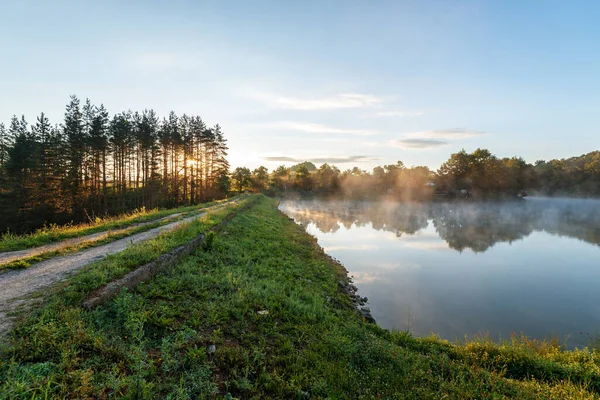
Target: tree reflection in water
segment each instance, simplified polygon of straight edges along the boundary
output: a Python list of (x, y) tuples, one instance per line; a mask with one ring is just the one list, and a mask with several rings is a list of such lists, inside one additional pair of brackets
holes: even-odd
[(556, 235), (576, 238), (592, 244), (600, 245), (600, 200), (529, 198), (521, 201), (485, 202), (449, 202), (415, 203), (359, 201), (323, 201), (319, 200), (283, 201), (279, 207), (299, 223), (305, 225), (312, 223), (323, 233), (334, 233), (342, 226), (348, 229), (354, 225), (359, 227), (371, 224), (373, 229), (394, 232), (397, 237), (407, 234), (412, 235), (428, 227), (431, 222), (440, 237), (448, 243), (449, 247), (458, 251), (469, 249), (475, 252), (484, 252), (498, 242), (512, 242), (526, 237), (536, 231), (543, 231)]

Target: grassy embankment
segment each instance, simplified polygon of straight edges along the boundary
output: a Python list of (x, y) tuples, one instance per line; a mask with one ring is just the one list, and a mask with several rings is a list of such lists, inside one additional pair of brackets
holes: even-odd
[[(109, 243), (119, 239), (156, 228), (199, 213), (210, 207), (214, 207), (232, 199), (204, 203), (198, 205), (166, 210), (138, 211), (132, 214), (111, 218), (103, 223), (87, 224), (72, 226), (46, 228), (27, 235), (20, 236), (4, 235), (0, 242), (0, 247), (10, 248), (20, 247), (31, 248), (36, 246), (40, 242), (47, 241), (47, 244), (73, 238), (82, 237), (93, 233), (106, 232), (106, 234), (76, 244), (67, 242), (59, 247), (38, 253), (33, 256), (25, 256), (13, 261), (2, 263), (0, 260), (0, 273), (4, 270), (28, 268), (38, 262), (61, 255), (76, 252), (90, 247), (94, 247)], [(161, 219), (178, 213), (182, 214), (173, 218)], [(113, 228), (118, 230), (110, 232)]]
[(197, 205), (168, 209), (154, 209), (148, 210), (144, 208), (115, 216), (111, 216), (103, 218), (97, 218), (93, 221), (86, 223), (60, 226), (56, 225), (51, 225), (37, 230), (29, 234), (21, 235), (16, 235), (9, 233), (3, 233), (0, 237), (0, 252), (5, 252), (23, 250), (68, 239), (75, 238), (92, 234), (116, 229), (125, 228), (132, 225), (152, 221), (178, 213), (186, 214), (227, 201), (232, 199), (227, 199)]
[(127, 254), (113, 256), (77, 274), (42, 307), (27, 318), (12, 334), (11, 345), (0, 354), (0, 397), (15, 398), (89, 397), (164, 398), (376, 398), (471, 398), (568, 399), (597, 398), (600, 391), (600, 353), (581, 350), (564, 352), (551, 342), (532, 342), (522, 339), (500, 345), (483, 341), (458, 346), (435, 338), (414, 338), (406, 332), (390, 332), (363, 321), (339, 283), (347, 278), (345, 270), (324, 254), (313, 238), (275, 209), (273, 200), (261, 197), (256, 205), (240, 213), (218, 234), (210, 250), (198, 251), (171, 270), (89, 312), (80, 307), (86, 293), (169, 248), (203, 230), (193, 225), (174, 234), (130, 249)]

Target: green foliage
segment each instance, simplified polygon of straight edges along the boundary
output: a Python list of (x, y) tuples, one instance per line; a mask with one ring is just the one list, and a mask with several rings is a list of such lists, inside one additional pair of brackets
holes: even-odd
[(326, 164), (322, 164), (315, 174), (316, 186), (320, 191), (336, 192), (339, 190), (340, 184), (340, 180), (339, 176), (340, 172), (338, 168), (325, 163)]
[(500, 194), (509, 195), (516, 195), (528, 189), (534, 189), (537, 185), (536, 175), (532, 165), (528, 164), (521, 158), (516, 157), (499, 159), (485, 149), (478, 149), (469, 155), (463, 150), (458, 153), (452, 154), (449, 160), (440, 167), (436, 179), (438, 189), (455, 195), (464, 194), (471, 196), (483, 197)]
[(285, 191), (288, 187), (288, 183), (290, 172), (290, 170), (283, 165), (281, 165), (275, 169), (271, 175), (270, 188), (279, 191)]
[(244, 167), (238, 167), (233, 171), (232, 176), (232, 183), (235, 190), (239, 193), (245, 190), (250, 189), (252, 174), (248, 168)]
[(262, 166), (256, 168), (252, 173), (251, 181), (254, 192), (262, 192), (267, 188), (269, 177), (268, 171), (266, 167)]
[(305, 164), (300, 164), (295, 171), (294, 186), (297, 190), (307, 191), (312, 189), (313, 183), (310, 172), (308, 168)]
[(539, 178), (539, 189), (542, 193), (551, 195), (570, 194), (581, 196), (600, 196), (600, 151), (595, 151), (581, 156), (558, 160), (544, 161), (540, 160), (535, 163), (535, 169), (536, 173)]
[(24, 260), (17, 260), (15, 261), (10, 263), (5, 266), (0, 266), (0, 271), (2, 268), (13, 269), (23, 269), (28, 268), (30, 267), (30, 263), (28, 261)]
[(145, 244), (79, 273), (45, 305), (37, 310), (12, 333), (11, 345), (0, 353), (0, 398), (64, 397), (189, 398), (375, 398), (570, 399), (598, 398), (600, 377), (600, 353), (581, 350), (566, 352), (551, 342), (532, 342), (520, 337), (499, 345), (483, 339), (465, 344), (452, 344), (434, 337), (418, 339), (405, 332), (389, 332), (363, 320), (338, 282), (346, 277), (346, 271), (322, 252), (315, 239), (276, 210), (274, 202), (263, 197), (254, 207), (237, 215), (215, 238), (211, 252), (198, 251), (175, 267), (92, 311), (84, 311), (80, 305), (85, 293), (182, 241), (202, 229), (191, 226), (152, 244)]
[(299, 163), (290, 167), (290, 171), (293, 172), (297, 172), (299, 168), (304, 168), (309, 172), (313, 172), (317, 170), (317, 168), (314, 163), (308, 161), (304, 161), (306, 162)]
[(209, 231), (211, 232), (208, 232), (205, 238), (205, 242), (203, 247), (205, 251), (210, 250), (213, 246), (216, 237), (216, 233), (213, 231)]

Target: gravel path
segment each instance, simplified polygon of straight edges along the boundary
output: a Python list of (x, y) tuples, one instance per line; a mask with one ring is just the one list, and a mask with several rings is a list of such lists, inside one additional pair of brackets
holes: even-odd
[(120, 234), (132, 229), (172, 219), (179, 217), (183, 213), (176, 213), (154, 220), (142, 223), (133, 224), (123, 228), (99, 232), (96, 233), (69, 239), (32, 248), (21, 250), (0, 253), (0, 264), (5, 264), (19, 259), (31, 257), (66, 247), (74, 246), (82, 243), (98, 241), (112, 235)]
[(4, 336), (11, 328), (15, 318), (9, 314), (17, 310), (20, 306), (34, 304), (36, 300), (27, 297), (65, 279), (73, 272), (93, 262), (104, 258), (110, 254), (118, 253), (131, 244), (145, 241), (153, 238), (165, 231), (171, 230), (181, 225), (202, 217), (209, 212), (238, 201), (233, 201), (211, 208), (207, 208), (205, 212), (170, 223), (144, 232), (129, 236), (101, 246), (89, 248), (75, 253), (55, 257), (35, 264), (31, 267), (26, 269), (9, 271), (0, 275), (0, 328), (0, 338)]

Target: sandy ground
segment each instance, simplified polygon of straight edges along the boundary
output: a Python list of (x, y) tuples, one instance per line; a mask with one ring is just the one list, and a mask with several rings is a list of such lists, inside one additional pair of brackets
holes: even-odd
[(56, 283), (67, 278), (73, 272), (93, 262), (104, 258), (109, 255), (123, 251), (127, 246), (154, 238), (162, 232), (170, 230), (204, 216), (208, 212), (232, 203), (226, 203), (215, 208), (208, 208), (205, 212), (170, 223), (144, 232), (129, 236), (101, 246), (85, 249), (79, 252), (55, 257), (35, 264), (31, 267), (26, 269), (9, 271), (0, 275), (0, 325), (0, 338), (9, 332), (15, 319), (11, 314), (20, 307), (35, 304), (37, 300), (30, 297), (35, 293), (47, 288)]

